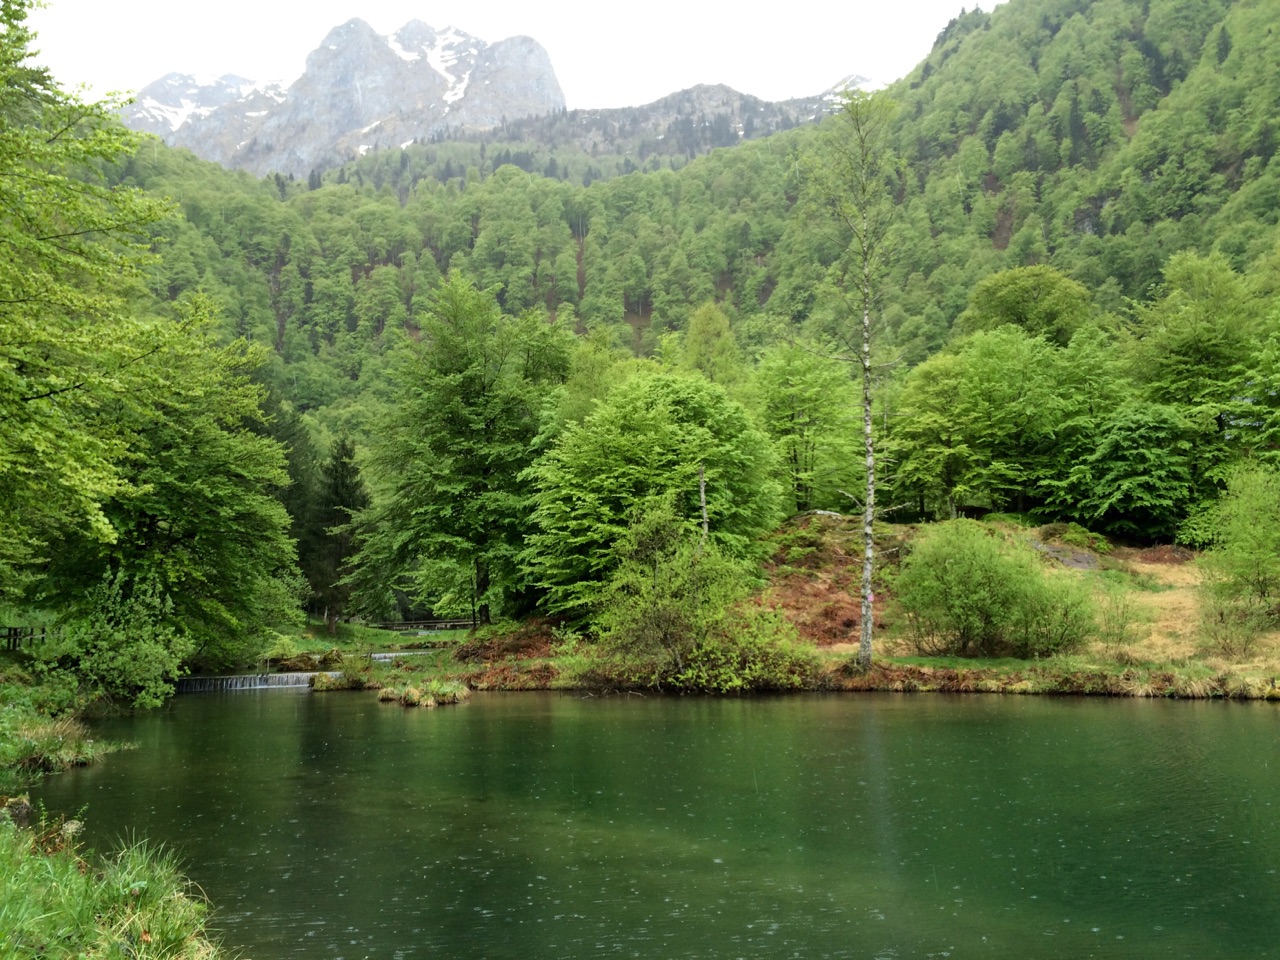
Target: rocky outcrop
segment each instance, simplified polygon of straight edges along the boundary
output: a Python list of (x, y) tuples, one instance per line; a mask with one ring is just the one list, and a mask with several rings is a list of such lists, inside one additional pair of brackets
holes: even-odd
[(484, 130), (508, 120), (562, 111), (564, 97), (546, 51), (531, 37), (515, 37), (491, 44), (452, 28), (439, 31), (420, 21), (412, 21), (390, 36), (381, 36), (362, 20), (353, 19), (333, 30), (307, 58), (304, 74), (286, 89), (227, 76), (205, 83), (186, 75), (172, 74), (143, 89), (123, 117), (128, 126), (155, 134), (202, 157), (260, 175), (275, 171), (299, 175), (345, 162), (372, 150), (406, 145), (447, 131)]

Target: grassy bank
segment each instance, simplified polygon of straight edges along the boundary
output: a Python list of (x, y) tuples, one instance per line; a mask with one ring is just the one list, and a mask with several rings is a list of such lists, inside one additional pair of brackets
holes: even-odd
[[(850, 669), (858, 633), (857, 579), (860, 573), (860, 532), (851, 521), (822, 516), (794, 520), (780, 531), (756, 603), (779, 612), (794, 631), (800, 656), (789, 659), (787, 682), (759, 684), (756, 689), (1084, 695), (1130, 697), (1280, 699), (1280, 635), (1263, 633), (1244, 648), (1223, 644), (1202, 611), (1201, 573), (1194, 554), (1176, 547), (1125, 548), (1073, 527), (1028, 528), (998, 521), (989, 525), (998, 534), (1034, 548), (1047, 577), (1070, 583), (1093, 599), (1093, 630), (1068, 652), (1031, 660), (923, 656), (913, 637), (909, 618), (896, 600), (894, 586), (900, 558), (909, 552), (918, 528), (886, 525), (879, 536), (881, 563), (877, 579), (876, 664), (867, 673)], [(655, 670), (604, 653), (587, 640), (538, 620), (449, 637), (450, 647), (387, 665), (352, 660), (335, 686), (401, 690), (445, 682), (463, 683), (477, 690), (594, 690), (673, 689), (653, 680)]]
[(85, 960), (215, 960), (222, 955), (205, 935), (206, 906), (179, 872), (172, 857), (143, 843), (131, 844), (103, 858), (76, 848), (77, 821), (47, 820), (36, 814), (22, 790), (40, 777), (90, 763), (127, 745), (98, 740), (75, 715), (73, 692), (40, 682), (13, 653), (0, 658), (0, 957), (40, 957)]
[(205, 934), (206, 905), (178, 871), (172, 858), (143, 844), (132, 845), (104, 858), (84, 855), (76, 849), (74, 838), (80, 824), (74, 821), (52, 821), (24, 829), (0, 813), (0, 956), (61, 958), (159, 960), (214, 960), (222, 955)]
[(18, 660), (15, 654), (6, 652), (0, 660), (0, 797), (17, 792), (43, 775), (90, 763), (127, 745), (97, 740), (75, 716), (68, 692), (39, 682)]
[[(1191, 699), (1280, 700), (1276, 677), (1242, 665), (1216, 666), (1210, 662), (1122, 663), (1076, 655), (1033, 661), (880, 656), (869, 671), (854, 670), (848, 652), (817, 648), (814, 652), (814, 670), (798, 685), (775, 688), (806, 691), (982, 693), (1020, 695), (1039, 694)], [(381, 701), (412, 706), (425, 702), (433, 690), (462, 687), (496, 691), (557, 690), (593, 692), (664, 691), (662, 684), (638, 681), (627, 666), (596, 659), (579, 651), (566, 656), (533, 644), (517, 649), (502, 641), (491, 644), (477, 661), (460, 661), (448, 650), (429, 658), (374, 663), (353, 658), (341, 677), (323, 680), (316, 690), (376, 690)]]

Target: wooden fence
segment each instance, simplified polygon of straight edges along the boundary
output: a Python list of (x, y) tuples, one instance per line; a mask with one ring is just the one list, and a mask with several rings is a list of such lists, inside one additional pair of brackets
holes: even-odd
[(469, 618), (463, 619), (448, 619), (392, 622), (378, 623), (369, 625), (378, 629), (400, 632), (470, 629), (476, 624)]
[(6, 650), (13, 651), (19, 650), (24, 644), (29, 647), (44, 642), (50, 637), (60, 635), (60, 628), (44, 626), (0, 626), (0, 637)]

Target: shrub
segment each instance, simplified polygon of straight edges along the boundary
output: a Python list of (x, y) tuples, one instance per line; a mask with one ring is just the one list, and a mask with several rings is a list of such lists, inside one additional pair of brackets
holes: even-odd
[(911, 638), (918, 652), (931, 655), (1040, 657), (1069, 650), (1083, 642), (1093, 631), (1091, 602), (1086, 592), (1071, 582), (1048, 577), (1034, 552), (1021, 545), (1009, 542), (976, 521), (962, 519), (941, 523), (919, 537), (895, 581), (895, 593), (907, 616)]
[(1256, 652), (1261, 636), (1273, 627), (1275, 618), (1271, 608), (1259, 602), (1254, 596), (1234, 594), (1209, 580), (1202, 588), (1200, 631), (1201, 640), (1208, 652), (1232, 660), (1248, 659)]
[(683, 671), (687, 657), (718, 634), (729, 609), (747, 594), (751, 581), (747, 565), (724, 555), (712, 541), (705, 542), (689, 531), (675, 515), (669, 498), (643, 504), (636, 512), (631, 525), (613, 549), (618, 558), (616, 569), (604, 586), (596, 623), (603, 646), (610, 652), (655, 663), (659, 673)]
[(1031, 528), (1036, 526), (1036, 521), (1026, 513), (1006, 512), (993, 512), (982, 516), (982, 522), (991, 524), (1004, 523), (1023, 528)]
[(1044, 542), (1057, 541), (1067, 545), (1100, 553), (1109, 553), (1113, 547), (1103, 535), (1091, 532), (1076, 522), (1064, 523), (1058, 522), (1044, 525), (1038, 531), (1039, 538)]
[(1075, 649), (1096, 631), (1094, 606), (1086, 588), (1077, 582), (1061, 577), (1048, 576), (1037, 565), (1031, 568), (1034, 573), (1022, 585), (1021, 610), (1014, 610), (1014, 627), (1008, 638), (1010, 650), (1015, 656), (1026, 658), (1050, 656)]
[(720, 693), (801, 689), (812, 680), (817, 670), (817, 658), (812, 650), (797, 643), (793, 631), (777, 613), (746, 607), (733, 612), (726, 622), (727, 629), (710, 638), (690, 652), (681, 670), (669, 673), (661, 679), (664, 685), (681, 691)]
[(1280, 623), (1280, 473), (1271, 467), (1245, 463), (1230, 474), (1223, 498), (1202, 514), (1203, 531), (1212, 545), (1200, 558), (1202, 606), (1202, 634), (1208, 646), (1216, 653), (1235, 659), (1251, 656), (1261, 635)]
[(109, 574), (87, 592), (85, 614), (69, 620), (61, 631), (36, 651), (40, 669), (51, 682), (57, 682), (60, 674), (76, 678), (89, 696), (121, 699), (136, 707), (155, 707), (164, 702), (173, 692), (173, 679), (181, 675), (183, 660), (194, 651), (193, 641), (173, 623), (173, 602), (154, 577), (130, 581), (123, 573)]
[(1093, 533), (1077, 523), (1067, 523), (1067, 528), (1059, 537), (1062, 543), (1079, 548), (1091, 550), (1098, 553), (1108, 553), (1112, 548), (1110, 543), (1102, 534)]
[(1139, 613), (1126, 590), (1120, 586), (1103, 582), (1095, 606), (1095, 636), (1102, 644), (1107, 656), (1120, 663), (1128, 663), (1134, 659), (1130, 647), (1142, 638), (1142, 628), (1138, 622)]

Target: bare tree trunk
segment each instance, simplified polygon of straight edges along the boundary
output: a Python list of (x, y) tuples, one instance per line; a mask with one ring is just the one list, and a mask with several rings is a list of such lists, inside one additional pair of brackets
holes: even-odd
[(473, 627), (480, 626), (488, 626), (491, 622), (489, 604), (487, 598), (487, 593), (490, 586), (490, 575), (487, 564), (481, 561), (476, 561), (474, 567), (474, 593), (472, 601), (472, 615)]
[(862, 339), (861, 350), (863, 419), (865, 452), (866, 488), (863, 523), (864, 555), (861, 588), (861, 612), (860, 635), (857, 663), (860, 668), (869, 669), (872, 663), (874, 608), (874, 600), (872, 579), (874, 563), (875, 464), (873, 434), (871, 345), (871, 279), (869, 266), (864, 257), (862, 277)]

